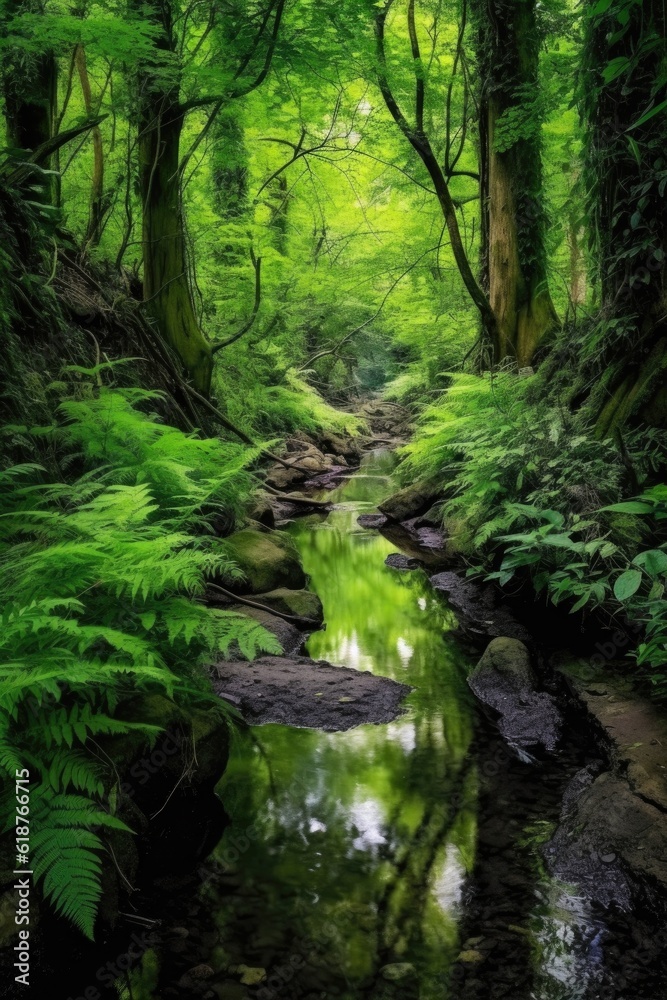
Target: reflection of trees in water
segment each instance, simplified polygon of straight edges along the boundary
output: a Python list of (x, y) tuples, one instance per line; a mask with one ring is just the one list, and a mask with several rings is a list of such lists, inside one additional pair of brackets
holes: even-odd
[[(451, 938), (451, 918), (429, 905), (433, 867), (450, 842), (455, 844), (471, 827), (459, 820), (471, 767), (462, 755), (446, 758), (442, 741), (436, 737), (440, 720), (434, 718), (416, 727), (414, 749), (407, 754), (399, 741), (382, 739), (378, 726), (356, 731), (351, 744), (345, 739), (353, 734), (333, 736), (308, 732), (294, 733), (275, 726), (262, 742), (275, 765), (275, 779), (281, 791), (278, 799), (267, 802), (257, 843), (240, 861), (244, 882), (258, 891), (256, 944), (260, 945), (264, 936), (262, 924), (272, 927), (275, 961), (306, 942), (327, 939), (318, 961), (335, 970), (348, 970), (354, 980), (370, 988), (382, 966), (393, 961), (421, 961), (441, 966), (444, 956), (424, 954), (421, 929), (426, 918), (439, 925), (432, 930), (443, 939)], [(251, 773), (246, 772), (246, 787), (253, 790), (242, 811), (253, 816), (252, 799), (268, 794), (266, 771), (257, 753)], [(360, 830), (358, 806), (371, 803), (378, 807), (368, 827)], [(235, 924), (232, 902), (222, 935)], [(247, 939), (239, 943), (241, 956), (247, 962)], [(434, 760), (430, 775), (424, 763), (427, 759)], [(234, 815), (234, 829), (238, 829), (240, 816)], [(463, 854), (470, 850), (470, 844), (461, 844)]]
[[(238, 862), (242, 891), (218, 902), (218, 917), (226, 944), (239, 961), (274, 964), (292, 953), (310, 955), (298, 982), (310, 984), (314, 965), (327, 970), (326, 991), (349, 997), (384, 995), (377, 975), (384, 963), (412, 961), (428, 973), (445, 971), (455, 936), (454, 917), (439, 905), (432, 890), (436, 869), (442, 869), (449, 848), (471, 857), (474, 824), (467, 803), (474, 795), (468, 751), (472, 731), (459, 651), (443, 639), (444, 612), (420, 574), (401, 575), (383, 565), (394, 546), (380, 535), (358, 532), (355, 510), (338, 510), (316, 528), (302, 522), (293, 529), (308, 574), (324, 605), (327, 628), (309, 639), (310, 655), (367, 669), (415, 685), (410, 701), (410, 714), (386, 726), (364, 726), (346, 733), (329, 734), (270, 725), (255, 732), (265, 755), (239, 747), (226, 774), (224, 798), (234, 822), (221, 847), (221, 855), (236, 832), (256, 820), (259, 835)], [(356, 478), (344, 489), (342, 499), (378, 500), (378, 480)], [(238, 930), (245, 925), (238, 909), (251, 911), (255, 923), (254, 954), (248, 954), (248, 942)], [(265, 759), (270, 760), (277, 794), (271, 792)], [(297, 997), (296, 982), (283, 995)], [(345, 988), (345, 975), (355, 984)]]

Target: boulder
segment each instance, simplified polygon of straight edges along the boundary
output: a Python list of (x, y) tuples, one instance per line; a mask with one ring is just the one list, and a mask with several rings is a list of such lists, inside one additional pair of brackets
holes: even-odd
[(469, 685), (475, 695), (493, 714), (500, 733), (510, 746), (520, 752), (530, 747), (542, 747), (547, 750), (554, 750), (559, 740), (562, 720), (554, 699), (548, 693), (537, 691), (537, 680), (532, 668), (528, 648), (519, 640), (500, 636), (490, 642), (478, 664), (468, 678)]
[(440, 529), (443, 523), (443, 512), (441, 503), (435, 503), (423, 514), (416, 518), (415, 523), (415, 528), (430, 527)]
[(419, 482), (401, 489), (379, 504), (379, 510), (393, 521), (402, 522), (417, 517), (430, 509), (438, 498), (438, 491), (434, 484)]
[(402, 714), (402, 701), (412, 688), (369, 672), (334, 665), (302, 656), (285, 657), (264, 656), (252, 661), (222, 661), (215, 666), (218, 679), (213, 682), (215, 692), (239, 707), (246, 721), (252, 725), (272, 723), (333, 731), (345, 731), (360, 725), (391, 722)]
[(287, 452), (283, 463), (277, 463), (269, 469), (267, 476), (267, 483), (277, 489), (283, 489), (322, 473), (330, 467), (330, 460), (312, 442), (295, 437), (287, 440), (285, 444)]
[(363, 514), (357, 517), (357, 522), (362, 528), (369, 529), (379, 529), (383, 527), (387, 524), (388, 518), (382, 514)]
[(385, 560), (385, 565), (393, 569), (404, 571), (409, 571), (423, 568), (423, 563), (418, 559), (410, 556), (404, 553), (390, 553)]
[(258, 498), (249, 512), (248, 516), (254, 521), (265, 527), (272, 529), (275, 527), (275, 513), (272, 504), (268, 497), (264, 496)]
[(245, 582), (225, 585), (237, 590), (249, 590), (253, 595), (283, 587), (299, 589), (305, 585), (306, 580), (295, 545), (287, 534), (277, 531), (266, 533), (251, 529), (246, 529), (233, 534), (224, 540), (229, 555), (237, 564), (244, 574)]
[[(239, 604), (232, 606), (228, 609), (254, 619), (277, 638), (285, 655), (289, 656), (298, 652), (303, 644), (304, 640), (303, 633), (293, 624), (264, 610), (246, 605)], [(230, 659), (243, 659), (242, 654), (234, 642), (228, 654)]]
[(295, 590), (282, 587), (269, 592), (256, 595), (253, 599), (274, 611), (301, 619), (306, 624), (311, 624), (316, 627), (320, 627), (324, 619), (322, 605), (318, 596), (314, 593), (305, 589)]
[(319, 437), (319, 442), (322, 449), (336, 456), (340, 456), (353, 464), (357, 464), (361, 457), (361, 448), (358, 440), (349, 436), (327, 431), (323, 431)]
[(302, 483), (305, 477), (304, 473), (297, 469), (290, 467), (286, 467), (280, 464), (276, 464), (269, 469), (266, 478), (267, 484), (277, 490), (286, 490), (298, 483)]
[(452, 571), (445, 571), (434, 575), (429, 579), (433, 588), (445, 595), (449, 606), (454, 612), (463, 630), (471, 640), (479, 643), (497, 637), (508, 637), (530, 643), (532, 638), (527, 629), (516, 620), (504, 602), (504, 596), (491, 584), (468, 579)]

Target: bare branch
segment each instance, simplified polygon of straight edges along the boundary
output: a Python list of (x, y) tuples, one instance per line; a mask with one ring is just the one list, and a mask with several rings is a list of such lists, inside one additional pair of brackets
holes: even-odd
[(375, 22), (378, 84), (387, 108), (398, 126), (422, 160), (432, 180), (447, 227), (455, 261), (464, 284), (480, 315), (487, 334), (492, 338), (496, 327), (496, 321), (487, 296), (474, 277), (462, 239), (456, 215), (456, 208), (450, 192), (447, 179), (441, 168), (425, 133), (412, 127), (399, 107), (389, 84), (385, 46), (385, 32), (387, 16), (394, 0), (387, 0), (386, 5), (377, 12)]
[(337, 355), (341, 348), (355, 336), (378, 318), (391, 294), (403, 278), (416, 268), (422, 259), (429, 254), (440, 249), (441, 243), (425, 251), (402, 272), (392, 283), (382, 300), (379, 307), (372, 316), (342, 338), (334, 347), (321, 350), (311, 357), (299, 368), (297, 372), (303, 372), (323, 357)]
[(253, 308), (250, 316), (244, 325), (235, 334), (221, 342), (212, 345), (212, 354), (232, 344), (238, 340), (252, 328), (257, 317), (261, 301), (261, 257), (256, 257), (251, 249), (251, 258), (255, 272), (255, 294)]
[(421, 56), (415, 21), (415, 0), (408, 0), (408, 28), (414, 67), (416, 94), (415, 103), (416, 129), (419, 134), (423, 133), (424, 127), (425, 75)]

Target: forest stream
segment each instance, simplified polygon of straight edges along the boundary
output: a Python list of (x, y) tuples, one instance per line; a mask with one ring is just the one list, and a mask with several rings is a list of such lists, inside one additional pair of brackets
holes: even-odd
[[(565, 786), (587, 757), (583, 749), (570, 749), (543, 762), (523, 763), (475, 721), (476, 711), (464, 678), (474, 656), (452, 635), (457, 622), (420, 572), (402, 573), (384, 565), (395, 546), (379, 534), (357, 526), (358, 515), (372, 511), (391, 486), (393, 455), (377, 450), (365, 458), (361, 471), (333, 493), (334, 511), (297, 520), (290, 527), (315, 590), (323, 601), (326, 629), (310, 635), (306, 649), (315, 658), (390, 677), (413, 686), (404, 714), (393, 722), (336, 733), (269, 724), (238, 735), (220, 792), (232, 820), (212, 857), (199, 869), (204, 885), (179, 918), (185, 925), (162, 950), (159, 994), (135, 989), (134, 998), (209, 995), (228, 1000), (314, 998), (454, 1000), (465, 997), (557, 1000), (662, 997), (660, 964), (646, 965), (627, 958), (641, 937), (638, 922), (594, 914), (583, 893), (549, 878), (540, 851), (555, 827)], [(207, 970), (207, 982), (196, 982), (201, 969)]]

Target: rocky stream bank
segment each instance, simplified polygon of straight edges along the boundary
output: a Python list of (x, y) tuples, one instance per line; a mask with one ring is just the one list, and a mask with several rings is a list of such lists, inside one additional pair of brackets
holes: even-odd
[[(460, 998), (528, 997), (529, 984), (516, 971), (527, 964), (531, 941), (506, 915), (530, 904), (531, 879), (522, 837), (527, 825), (542, 825), (539, 855), (552, 875), (577, 887), (588, 904), (602, 911), (633, 915), (613, 944), (622, 954), (613, 976), (655, 963), (664, 943), (652, 925), (667, 913), (667, 723), (615, 670), (607, 648), (623, 649), (623, 638), (596, 635), (591, 643), (523, 598), (509, 601), (496, 587), (466, 580), (454, 533), (441, 525), (439, 489), (417, 482), (382, 501), (378, 511), (358, 517), (364, 528), (378, 530), (399, 549), (386, 559), (393, 571), (426, 573), (433, 593), (442, 595), (457, 618), (459, 638), (478, 662), (468, 681), (481, 710), (476, 745), (481, 781), (477, 860), (469, 878), (459, 955), (452, 972)], [(64, 992), (49, 995), (94, 1000), (115, 996), (112, 981), (153, 951), (191, 955), (190, 966), (163, 995), (230, 1000), (260, 997), (265, 970), (240, 965), (219, 983), (204, 957), (212, 931), (198, 901), (191, 904), (191, 927), (175, 927), (161, 919), (161, 900), (193, 894), (202, 881), (228, 878), (203, 864), (229, 820), (215, 789), (229, 759), (229, 730), (224, 718), (204, 707), (186, 717), (160, 698), (128, 707), (131, 717), (151, 717), (165, 732), (151, 748), (141, 739), (108, 741), (101, 750), (113, 757), (120, 790), (116, 811), (139, 836), (113, 833), (97, 942), (90, 946), (54, 927), (50, 914), (37, 912), (33, 960), (38, 991), (51, 983), (49, 970), (58, 967), (64, 940), (77, 970)], [(326, 494), (356, 471), (364, 453), (376, 447), (395, 448), (409, 435), (409, 416), (403, 409), (377, 400), (362, 407), (370, 432), (362, 439), (331, 435), (315, 440), (299, 434), (289, 439), (244, 527), (225, 540), (244, 577), (240, 583), (210, 586), (207, 601), (253, 618), (277, 636), (284, 653), (248, 663), (239, 650), (210, 669), (214, 691), (249, 725), (272, 723), (338, 732), (367, 723), (386, 723), (400, 716), (410, 687), (387, 678), (303, 656), (306, 637), (323, 626), (322, 604), (310, 589), (296, 545), (284, 528), (303, 514), (325, 515), (332, 508)], [(2, 944), (11, 944), (15, 894), (7, 888), (0, 898)], [(409, 971), (385, 980), (378, 996), (412, 996)], [(616, 990), (599, 997), (638, 1000), (640, 995)], [(120, 960), (109, 969), (99, 965), (100, 951)], [(617, 990), (603, 975), (601, 987)]]

